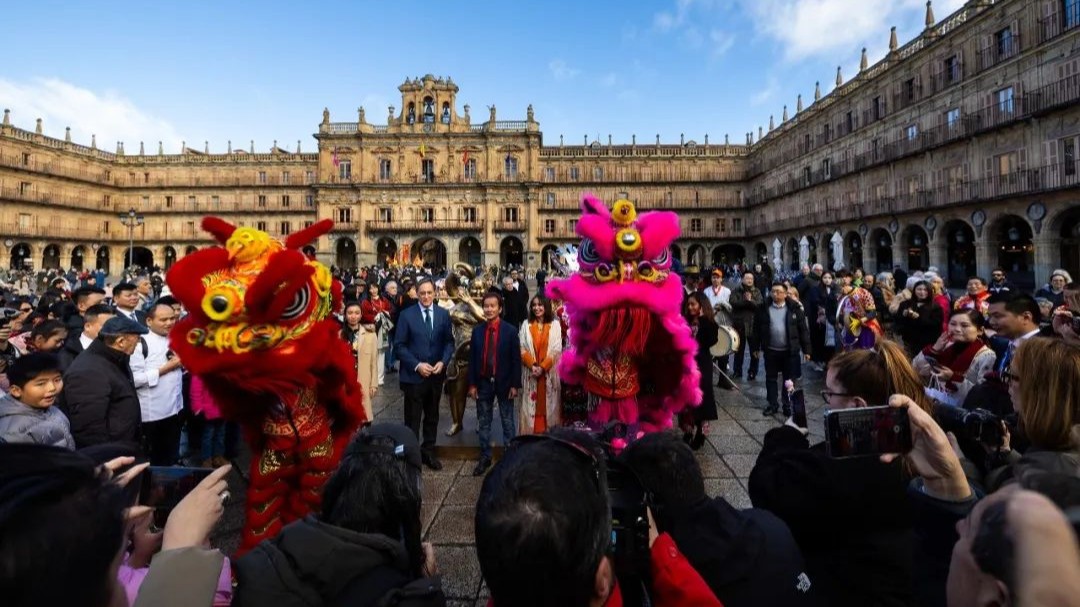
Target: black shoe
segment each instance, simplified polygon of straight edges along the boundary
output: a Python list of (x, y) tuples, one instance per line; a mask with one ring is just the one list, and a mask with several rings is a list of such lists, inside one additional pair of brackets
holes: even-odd
[(477, 465), (474, 469), (472, 475), (475, 477), (483, 476), (491, 465), (490, 459), (486, 458), (481, 458)]
[(791, 407), (786, 405), (782, 407), (782, 412), (785, 417), (790, 417), (792, 413), (791, 408)]
[(779, 410), (779, 405), (768, 405), (763, 411), (763, 416), (771, 416), (776, 414)]
[(704, 444), (706, 440), (706, 438), (702, 429), (698, 428), (696, 434), (690, 443), (690, 447), (695, 451), (699, 450)]
[(433, 455), (423, 455), (422, 460), (423, 464), (427, 466), (432, 470), (437, 471), (441, 470), (443, 466), (438, 458)]
[(691, 432), (685, 432), (682, 438), (683, 442), (687, 444), (687, 445), (691, 445), (695, 435)]

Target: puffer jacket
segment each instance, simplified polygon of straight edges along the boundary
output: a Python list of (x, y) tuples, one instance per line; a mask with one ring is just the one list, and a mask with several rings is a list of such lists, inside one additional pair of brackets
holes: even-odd
[(17, 400), (9, 394), (4, 394), (0, 399), (0, 441), (12, 443), (32, 443), (74, 449), (75, 443), (70, 431), (69, 421), (63, 413), (55, 407), (40, 409), (31, 407)]

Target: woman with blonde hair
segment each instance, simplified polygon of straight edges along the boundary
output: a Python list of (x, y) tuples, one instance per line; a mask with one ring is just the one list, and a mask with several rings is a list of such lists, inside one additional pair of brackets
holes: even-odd
[(522, 375), (522, 397), (518, 402), (518, 434), (540, 434), (560, 425), (560, 383), (556, 367), (562, 348), (562, 334), (561, 325), (555, 317), (549, 301), (537, 294), (530, 301), (528, 318), (522, 323), (519, 333), (519, 341), (521, 345)]
[[(823, 597), (822, 604), (837, 606), (911, 605), (913, 526), (906, 496), (910, 476), (901, 458), (885, 464), (875, 458), (832, 459), (827, 455), (824, 442), (810, 446), (806, 430), (788, 420), (785, 425), (769, 431), (764, 438), (762, 450), (750, 475), (748, 489), (754, 507), (770, 510), (788, 524), (807, 561), (807, 573)], [(890, 395), (903, 394), (929, 413), (932, 406), (903, 349), (892, 341), (880, 339), (873, 349), (853, 350), (838, 354), (829, 361), (822, 396), (828, 409), (845, 409), (887, 405)]]

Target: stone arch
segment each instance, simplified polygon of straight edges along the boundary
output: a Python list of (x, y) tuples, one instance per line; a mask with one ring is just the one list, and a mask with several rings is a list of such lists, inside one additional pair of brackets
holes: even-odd
[(541, 265), (544, 269), (549, 271), (555, 268), (551, 261), (552, 258), (557, 255), (558, 248), (556, 245), (548, 244), (541, 249)]
[(706, 253), (705, 248), (700, 244), (691, 244), (687, 250), (687, 255), (686, 264), (690, 266), (694, 266), (698, 267), (699, 271), (704, 264)]
[(351, 237), (343, 236), (338, 238), (335, 244), (335, 258), (334, 265), (340, 269), (355, 269), (357, 264), (357, 248), (355, 242)]
[(177, 259), (177, 250), (172, 246), (164, 246), (162, 250), (163, 262), (163, 269), (166, 270), (170, 269)]
[(945, 238), (946, 252), (946, 268), (941, 269), (944, 274), (943, 278), (948, 286), (954, 288), (961, 288), (965, 286), (968, 278), (976, 274), (977, 270), (977, 258), (974, 229), (965, 221), (961, 219), (954, 219), (945, 223), (942, 234)]
[(185, 248), (185, 256), (190, 255), (197, 252), (199, 250), (197, 246), (193, 245), (190, 245)]
[(149, 269), (154, 267), (154, 256), (152, 251), (146, 247), (136, 246), (132, 249), (125, 248), (124, 253), (125, 267), (129, 268), (133, 266), (137, 266), (143, 269)]
[(524, 266), (524, 248), (523, 244), (519, 238), (513, 235), (504, 237), (500, 243), (500, 264), (502, 267), (513, 266)]
[(42, 262), (41, 267), (44, 269), (55, 269), (60, 268), (61, 262), (60, 258), (61, 254), (59, 245), (51, 243), (44, 247), (42, 254)]
[(381, 237), (376, 243), (376, 260), (377, 264), (382, 264), (389, 265), (397, 260), (398, 250), (397, 244), (394, 239), (387, 237)]
[(32, 269), (33, 263), (33, 251), (31, 245), (25, 242), (18, 242), (11, 248), (10, 269), (15, 270)]
[[(471, 236), (466, 236), (460, 240), (458, 248), (458, 259), (476, 269), (482, 264), (482, 248), (478, 238)], [(542, 255), (542, 264), (548, 264), (548, 257), (546, 253)], [(554, 245), (550, 245), (544, 250), (554, 249)]]
[(101, 270), (107, 274), (110, 274), (110, 258), (111, 252), (108, 246), (100, 246), (97, 250), (95, 256), (95, 268)]
[(445, 243), (440, 239), (433, 237), (422, 237), (413, 242), (410, 250), (411, 258), (410, 263), (417, 264), (438, 271), (446, 267), (447, 263), (447, 249)]
[(754, 244), (754, 258), (751, 263), (747, 263), (752, 267), (756, 263), (762, 263), (768, 260), (769, 252), (769, 247), (764, 241), (759, 241)]
[(782, 268), (777, 268), (777, 270), (794, 270), (798, 268), (799, 256), (799, 249), (798, 240), (794, 237), (790, 237), (787, 241), (785, 249), (786, 258), (784, 260), (786, 267)]
[(81, 271), (81, 270), (85, 269), (85, 256), (86, 258), (88, 248), (84, 245), (77, 245), (72, 249), (69, 267), (74, 268)]
[(819, 261), (818, 240), (812, 235), (807, 235), (806, 237), (808, 245), (808, 263), (812, 265), (820, 262)]
[(1059, 238), (1059, 259), (1055, 267), (1063, 268), (1074, 277), (1080, 277), (1080, 206), (1074, 206), (1059, 214), (1051, 226), (1051, 236)]
[(905, 228), (902, 239), (904, 247), (904, 260), (907, 264), (907, 269), (910, 273), (916, 270), (925, 270), (929, 264), (929, 250), (928, 246), (929, 240), (928, 236), (925, 230), (920, 226), (912, 224)]
[[(844, 248), (846, 260), (849, 267), (854, 268), (862, 268), (864, 267), (863, 244), (862, 238), (858, 232), (851, 230), (846, 233), (844, 237)], [(870, 270), (864, 268), (865, 271), (872, 271)]]
[(989, 224), (987, 234), (991, 252), (991, 262), (1003, 268), (1011, 281), (1022, 289), (1031, 289), (1035, 287), (1033, 230), (1027, 220), (1017, 215), (1003, 214)]
[(732, 243), (717, 246), (712, 250), (712, 266), (720, 266), (725, 265), (730, 266), (739, 263), (745, 263), (746, 253), (745, 247)]
[[(893, 240), (892, 236), (888, 230), (884, 228), (878, 228), (871, 231), (867, 246), (873, 247), (875, 254), (877, 272), (890, 271), (895, 267), (892, 250)], [(899, 284), (897, 288), (902, 288)]]
[(670, 251), (673, 261), (679, 261), (681, 264), (682, 258), (682, 250), (680, 246), (676, 244), (672, 244), (670, 247)]

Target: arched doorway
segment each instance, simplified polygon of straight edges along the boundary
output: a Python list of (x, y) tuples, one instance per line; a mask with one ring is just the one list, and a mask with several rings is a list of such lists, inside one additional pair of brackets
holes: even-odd
[(436, 271), (440, 271), (446, 267), (447, 260), (445, 244), (439, 239), (432, 237), (427, 237), (416, 240), (411, 247), (411, 263), (418, 264)]
[(56, 269), (60, 267), (60, 250), (58, 245), (50, 244), (44, 248), (42, 258), (42, 269)]
[(154, 259), (153, 254), (148, 248), (136, 246), (133, 250), (129, 249), (125, 249), (125, 267), (130, 268), (134, 266), (144, 269), (149, 269), (154, 267)]
[(687, 253), (687, 257), (686, 264), (692, 266), (696, 266), (700, 270), (704, 264), (706, 251), (703, 246), (698, 244), (694, 244), (689, 246)]
[(726, 244), (715, 247), (712, 252), (712, 262), (713, 266), (731, 266), (738, 263), (744, 263), (746, 255), (745, 249), (743, 246), (735, 244)]
[[(812, 236), (806, 236), (808, 245), (808, 263), (812, 265), (818, 263), (818, 252), (817, 243), (816, 239)], [(830, 270), (832, 269), (828, 268)]]
[(10, 269), (15, 270), (31, 269), (32, 263), (31, 257), (32, 253), (30, 246), (26, 243), (18, 243), (11, 250)]
[(191, 245), (190, 245), (185, 248), (185, 256), (188, 255), (195, 253), (199, 250), (197, 246)]
[[(837, 258), (835, 249), (831, 241), (833, 235), (830, 233), (826, 233), (821, 236), (821, 241), (825, 251), (823, 266), (830, 271), (837, 271)], [(849, 270), (853, 269), (850, 263), (843, 267)]]
[[(877, 272), (890, 271), (894, 268), (892, 253), (892, 238), (889, 232), (881, 227), (872, 232), (870, 237), (869, 242), (874, 248)], [(899, 284), (897, 288), (902, 288)]]
[(799, 250), (798, 241), (793, 237), (787, 240), (787, 269), (792, 270), (797, 270), (799, 266)]
[(925, 270), (928, 266), (928, 236), (922, 227), (912, 225), (908, 227), (905, 233), (905, 238), (907, 270), (910, 272), (917, 270)]
[(844, 240), (846, 260), (848, 264), (852, 268), (863, 268), (863, 245), (861, 236), (856, 232), (852, 231), (847, 233)]
[(676, 244), (672, 244), (670, 248), (670, 252), (673, 259), (682, 262), (682, 252), (681, 248)]
[(355, 243), (350, 237), (341, 237), (336, 241), (335, 254), (335, 260), (334, 265), (340, 269), (355, 269), (357, 264), (356, 259), (357, 248)]
[(1009, 279), (1022, 289), (1031, 289), (1035, 287), (1034, 270), (1034, 249), (1032, 240), (1033, 236), (1031, 227), (1025, 219), (1015, 215), (1005, 215), (995, 222), (991, 231), (991, 244), (997, 251), (997, 265), (1004, 269)]
[(1060, 219), (1060, 258), (1058, 266), (1066, 270), (1075, 278), (1080, 276), (1080, 207), (1075, 207), (1062, 215)]
[[(459, 244), (459, 249), (458, 256), (460, 261), (465, 263), (476, 269), (482, 264), (482, 252), (480, 243), (477, 238), (469, 236), (462, 239)], [(545, 253), (542, 257), (542, 263), (546, 265), (548, 262), (548, 255)], [(553, 250), (554, 246), (545, 247), (545, 251), (549, 249)]]
[(164, 257), (164, 269), (168, 271), (176, 261), (177, 257), (177, 253), (174, 247), (170, 246), (166, 246), (163, 251)]
[(389, 265), (397, 259), (397, 244), (392, 238), (383, 237), (378, 240), (376, 244), (376, 263), (379, 264)]
[(746, 264), (752, 266), (756, 263), (765, 263), (768, 259), (768, 246), (763, 242), (757, 242), (754, 246), (755, 256), (753, 262), (754, 263)]
[(513, 266), (523, 266), (523, 246), (521, 240), (514, 236), (506, 236), (500, 244), (500, 263), (502, 267)]
[(109, 248), (105, 246), (100, 246), (97, 251), (96, 256), (95, 268), (103, 271), (107, 274), (110, 274), (110, 252)]
[(558, 247), (550, 244), (543, 247), (541, 251), (541, 265), (544, 269), (549, 271), (553, 269), (552, 259), (557, 253)]
[(80, 271), (84, 269), (84, 259), (86, 252), (86, 247), (82, 245), (78, 245), (72, 250), (70, 263), (70, 267)]
[(947, 273), (946, 282), (950, 288), (961, 288), (965, 286), (969, 277), (977, 275), (977, 265), (974, 230), (965, 222), (961, 220), (953, 220), (945, 224)]

